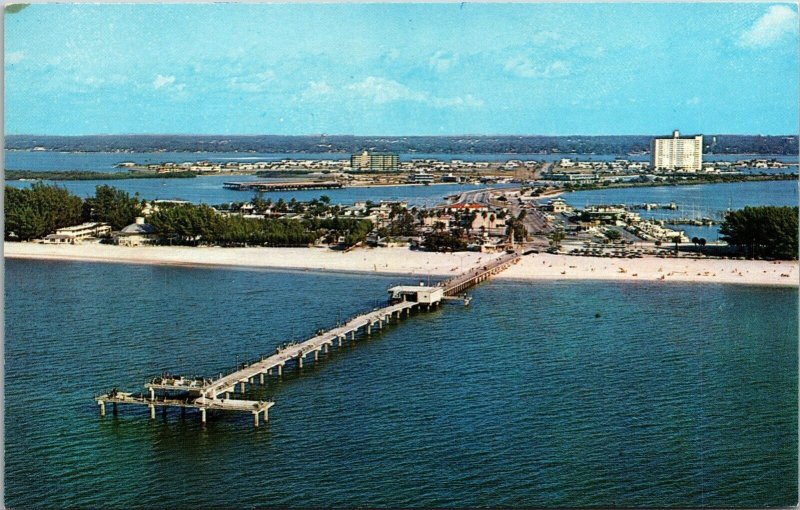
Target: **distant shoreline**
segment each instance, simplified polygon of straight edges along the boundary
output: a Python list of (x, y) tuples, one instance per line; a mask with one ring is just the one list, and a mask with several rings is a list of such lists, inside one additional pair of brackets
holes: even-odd
[[(422, 135), (368, 135), (322, 134), (281, 135), (261, 134), (237, 135), (211, 134), (178, 134), (48, 135), (20, 134), (6, 135), (6, 146), (13, 150), (64, 152), (114, 152), (118, 153), (171, 152), (191, 153), (210, 152), (281, 154), (351, 154), (365, 148), (404, 154), (462, 154), (541, 155), (561, 154), (567, 157), (580, 155), (591, 156), (604, 154), (641, 155), (649, 152), (651, 139), (658, 133), (629, 135), (611, 134), (602, 135), (472, 134)], [(762, 135), (732, 134), (706, 132), (702, 135), (710, 142), (703, 147), (706, 155), (752, 155), (797, 156), (797, 134)]]
[[(416, 251), (403, 248), (358, 249), (347, 253), (320, 248), (259, 248), (177, 247), (123, 247), (95, 244), (57, 246), (32, 243), (5, 242), (4, 248), (5, 259), (26, 259), (83, 262), (95, 262), (237, 269), (279, 270), (391, 275), (422, 279), (453, 276), (500, 255), (471, 252), (439, 253)], [(769, 261), (643, 257), (639, 259), (603, 258), (544, 254), (525, 255), (518, 264), (500, 274), (495, 278), (525, 281), (553, 280), (632, 281), (736, 284), (743, 285), (800, 287), (800, 274), (797, 261)]]

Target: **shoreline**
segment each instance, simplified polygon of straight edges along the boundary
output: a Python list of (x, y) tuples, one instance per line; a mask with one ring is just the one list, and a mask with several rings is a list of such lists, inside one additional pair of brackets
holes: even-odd
[[(24, 259), (77, 262), (90, 262), (228, 269), (359, 274), (372, 274), (413, 278), (448, 278), (501, 255), (474, 252), (440, 253), (413, 251), (406, 248), (364, 248), (345, 253), (324, 248), (261, 248), (179, 247), (124, 247), (96, 244), (56, 245), (4, 242), (5, 259)], [(800, 288), (800, 272), (797, 261), (772, 261), (754, 260), (669, 258), (647, 257), (636, 259), (606, 258), (543, 254), (525, 255), (519, 263), (493, 278), (523, 281), (629, 281), (665, 283), (670, 282), (726, 284)]]

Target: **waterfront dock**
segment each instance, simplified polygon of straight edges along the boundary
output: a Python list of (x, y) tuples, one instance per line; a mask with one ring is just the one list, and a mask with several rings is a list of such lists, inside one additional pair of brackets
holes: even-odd
[(259, 191), (263, 192), (278, 191), (319, 190), (332, 189), (339, 189), (345, 187), (342, 183), (331, 181), (287, 181), (283, 182), (261, 181), (244, 181), (240, 182), (224, 182), (222, 186), (226, 189), (241, 191)]
[(202, 423), (206, 424), (208, 411), (250, 412), (253, 417), (254, 426), (258, 427), (262, 413), (264, 422), (268, 422), (268, 411), (275, 404), (271, 400), (255, 401), (245, 399), (248, 388), (258, 384), (263, 386), (273, 378), (280, 378), (287, 369), (301, 370), (307, 362), (320, 362), (320, 356), (341, 348), (347, 343), (354, 343), (358, 337), (368, 337), (381, 330), (393, 321), (397, 323), (415, 311), (427, 311), (437, 308), (442, 301), (458, 294), (516, 263), (520, 257), (517, 252), (506, 254), (464, 274), (433, 286), (396, 286), (389, 289), (389, 301), (387, 305), (355, 316), (329, 330), (321, 330), (305, 341), (288, 343), (277, 347), (273, 353), (262, 355), (256, 360), (241, 364), (238, 369), (226, 375), (221, 374), (216, 378), (194, 378), (166, 375), (152, 378), (144, 386), (146, 392), (139, 394), (121, 392), (116, 389), (95, 397), (101, 416), (106, 416), (106, 403), (111, 403), (116, 415), (118, 404), (149, 406), (151, 420), (156, 418), (156, 408), (160, 407), (165, 415), (168, 407), (180, 408), (183, 414), (188, 409), (198, 409)]

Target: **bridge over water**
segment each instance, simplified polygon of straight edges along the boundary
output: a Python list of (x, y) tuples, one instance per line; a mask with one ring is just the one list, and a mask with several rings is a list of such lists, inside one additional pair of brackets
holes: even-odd
[(508, 253), (458, 276), (440, 283), (434, 287), (393, 287), (393, 298), (387, 306), (360, 314), (327, 331), (320, 331), (313, 337), (302, 342), (279, 346), (273, 354), (260, 356), (258, 360), (243, 364), (235, 371), (215, 379), (168, 376), (155, 377), (145, 384), (146, 393), (137, 394), (115, 390), (95, 397), (102, 417), (106, 415), (106, 403), (111, 403), (116, 414), (118, 404), (132, 404), (148, 406), (151, 420), (155, 418), (157, 408), (161, 408), (165, 414), (168, 407), (180, 408), (183, 414), (189, 408), (198, 409), (201, 421), (205, 425), (208, 411), (248, 412), (252, 414), (254, 425), (258, 427), (262, 413), (264, 422), (268, 421), (268, 411), (275, 403), (271, 401), (256, 401), (244, 399), (248, 385), (265, 384), (267, 378), (280, 377), (288, 366), (300, 370), (311, 358), (318, 363), (320, 354), (356, 341), (357, 335), (369, 336), (391, 322), (398, 322), (415, 311), (427, 311), (440, 305), (443, 299), (451, 299), (473, 286), (504, 270), (519, 260), (520, 256), (516, 253)]

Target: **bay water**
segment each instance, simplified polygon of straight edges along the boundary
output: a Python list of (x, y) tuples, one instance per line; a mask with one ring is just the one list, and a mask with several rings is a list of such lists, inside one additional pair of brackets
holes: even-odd
[(203, 429), (194, 411), (149, 421), (147, 409), (121, 406), (118, 414), (100, 418), (93, 396), (116, 385), (126, 390), (140, 390), (146, 378), (164, 372), (214, 376), (287, 340), (300, 339), (385, 299), (388, 285), (418, 282), (405, 277), (62, 262), (7, 260), (5, 272), (5, 505), (16, 508), (57, 507), (124, 508), (302, 506), (603, 506), (789, 506), (797, 503), (797, 289), (720, 285), (492, 280), (474, 289), (470, 307), (449, 304), (436, 311), (415, 315), (349, 347), (322, 356), (320, 362), (250, 391), (253, 399), (275, 398), (268, 425), (253, 429), (250, 415), (214, 415)]

